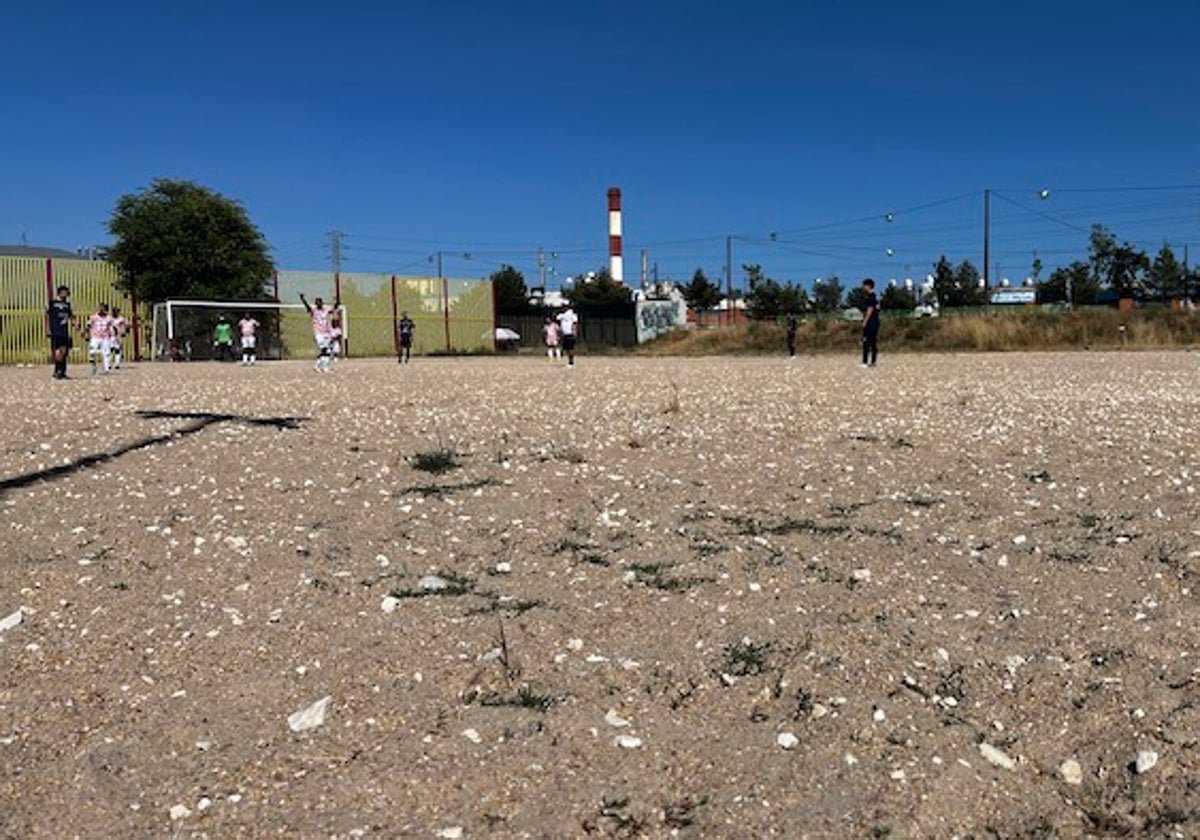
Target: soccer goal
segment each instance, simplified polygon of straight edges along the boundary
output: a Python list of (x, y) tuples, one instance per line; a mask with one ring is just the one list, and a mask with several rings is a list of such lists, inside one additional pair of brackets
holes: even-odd
[[(256, 331), (258, 359), (297, 359), (314, 358), (317, 353), (312, 334), (310, 319), (303, 305), (265, 301), (224, 301), (172, 299), (153, 305), (152, 334), (153, 359), (160, 361), (193, 361), (210, 360), (217, 357), (216, 334), (217, 325), (224, 318), (233, 328), (233, 351), (235, 358), (241, 355), (241, 343), (238, 322), (248, 316), (260, 323)], [(348, 319), (345, 305), (338, 309), (344, 347), (348, 346)]]

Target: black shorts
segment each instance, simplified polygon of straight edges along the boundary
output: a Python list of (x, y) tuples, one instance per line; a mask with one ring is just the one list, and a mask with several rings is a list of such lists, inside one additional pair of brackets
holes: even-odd
[(69, 350), (72, 348), (73, 344), (71, 336), (69, 335), (52, 335), (50, 338), (52, 350), (65, 349)]
[(564, 335), (561, 340), (563, 350), (568, 351), (573, 351), (576, 346), (576, 337), (573, 335)]
[(412, 342), (412, 336), (401, 336), (399, 340), (401, 348), (411, 348)]

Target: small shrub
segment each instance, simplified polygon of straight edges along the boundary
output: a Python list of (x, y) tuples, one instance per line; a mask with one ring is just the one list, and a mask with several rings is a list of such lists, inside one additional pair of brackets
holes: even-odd
[(429, 472), (435, 474), (442, 474), (460, 466), (459, 453), (440, 447), (437, 449), (418, 453), (412, 456), (410, 463), (414, 469)]

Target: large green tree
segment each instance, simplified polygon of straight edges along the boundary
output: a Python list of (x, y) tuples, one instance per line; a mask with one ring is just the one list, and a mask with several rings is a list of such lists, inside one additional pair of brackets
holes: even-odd
[(527, 312), (532, 308), (530, 304), (528, 290), (523, 273), (511, 266), (506, 264), (499, 270), (491, 274), (490, 279), (493, 285), (497, 312), (504, 314), (518, 314)]
[(1104, 225), (1096, 224), (1092, 228), (1089, 240), (1090, 262), (1095, 276), (1099, 283), (1115, 292), (1120, 298), (1132, 298), (1142, 296), (1146, 293), (1146, 276), (1150, 268), (1150, 260), (1146, 254), (1129, 243), (1118, 244), (1116, 238)]
[(1083, 261), (1076, 261), (1067, 266), (1056, 268), (1047, 280), (1038, 284), (1038, 299), (1044, 303), (1068, 303), (1085, 305), (1094, 303), (1098, 292), (1098, 284), (1088, 264)]
[(1186, 270), (1168, 243), (1164, 243), (1149, 269), (1149, 285), (1154, 294), (1159, 297), (1161, 301), (1166, 302), (1173, 298), (1186, 297), (1188, 285), (1187, 281)]
[(720, 303), (723, 297), (722, 292), (718, 284), (708, 278), (702, 269), (697, 268), (690, 282), (681, 286), (680, 291), (689, 307), (696, 311), (701, 323), (705, 312)]
[(748, 317), (753, 320), (775, 320), (806, 310), (809, 305), (807, 294), (801, 286), (789, 282), (782, 284), (775, 280), (764, 276), (760, 266), (756, 264), (743, 266), (746, 272), (749, 291), (745, 299), (745, 309)]
[(624, 304), (631, 302), (631, 288), (614, 280), (608, 268), (603, 268), (592, 275), (576, 278), (572, 285), (563, 292), (573, 306), (602, 306)]
[(121, 196), (106, 226), (116, 241), (108, 252), (108, 259), (119, 268), (123, 285), (134, 288), (143, 300), (160, 301), (169, 298), (255, 299), (268, 298), (266, 288), (274, 267), (264, 237), (250, 221), (241, 204), (193, 182), (157, 179), (141, 192)]
[(819, 280), (814, 283), (812, 290), (812, 302), (815, 309), (820, 312), (834, 312), (841, 309), (843, 301), (843, 287), (839, 278), (834, 276), (824, 280)]
[(880, 299), (881, 309), (899, 311), (916, 309), (917, 304), (916, 294), (913, 290), (897, 284), (889, 284)]
[(956, 267), (952, 266), (948, 259), (943, 255), (934, 266), (933, 277), (933, 291), (940, 307), (952, 307), (979, 306), (985, 303), (985, 293), (981, 286), (979, 270), (970, 261), (965, 260)]

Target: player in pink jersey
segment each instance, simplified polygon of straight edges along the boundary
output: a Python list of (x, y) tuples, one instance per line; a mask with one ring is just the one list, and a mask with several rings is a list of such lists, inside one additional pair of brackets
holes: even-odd
[(241, 338), (242, 360), (242, 365), (252, 365), (256, 364), (257, 346), (257, 329), (262, 325), (247, 312), (237, 324)]
[(120, 312), (120, 307), (114, 306), (112, 310), (111, 319), (112, 335), (110, 340), (111, 344), (112, 365), (113, 369), (120, 369), (123, 361), (123, 353), (122, 342), (129, 329), (129, 322)]
[(552, 317), (547, 316), (544, 323), (543, 330), (544, 341), (546, 346), (548, 359), (552, 362), (561, 357), (560, 342), (560, 328), (557, 322)]
[(341, 355), (343, 350), (343, 334), (340, 317), (335, 314), (330, 320), (330, 341), (331, 361), (336, 362)]
[(340, 300), (335, 300), (333, 307), (325, 305), (321, 297), (315, 298), (311, 306), (302, 292), (300, 298), (312, 320), (312, 328), (318, 351), (318, 357), (314, 365), (314, 369), (322, 373), (329, 373), (332, 360), (332, 354), (333, 334), (331, 321), (336, 311), (340, 306)]
[(109, 359), (109, 354), (112, 332), (112, 320), (106, 303), (100, 303), (97, 312), (91, 313), (86, 323), (86, 329), (89, 339), (88, 354), (92, 375), (96, 375), (98, 366), (97, 359), (101, 361), (104, 375), (110, 372)]

